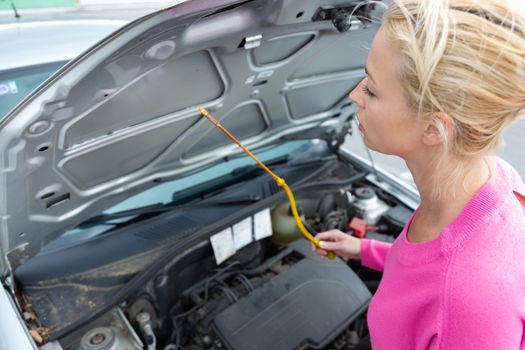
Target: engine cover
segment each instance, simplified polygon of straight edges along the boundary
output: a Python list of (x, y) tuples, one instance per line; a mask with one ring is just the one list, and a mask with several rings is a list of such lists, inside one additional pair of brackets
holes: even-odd
[(357, 317), (366, 307), (371, 297), (370, 292), (356, 274), (341, 259), (322, 260), (310, 250), (310, 243), (301, 238), (290, 245), (305, 258), (294, 265), (217, 315), (214, 320), (214, 325), (226, 346), (235, 350), (260, 349), (287, 350), (300, 348), (306, 345), (316, 348), (324, 347), (345, 327)]

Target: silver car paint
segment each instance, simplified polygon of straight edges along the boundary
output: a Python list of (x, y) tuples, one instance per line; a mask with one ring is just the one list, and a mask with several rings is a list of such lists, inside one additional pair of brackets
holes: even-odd
[[(346, 94), (364, 75), (363, 67), (367, 54), (367, 45), (377, 28), (376, 23), (368, 29), (358, 24), (348, 33), (337, 33), (329, 21), (314, 22), (310, 20), (321, 3), (290, 0), (254, 1), (240, 8), (211, 15), (219, 8), (241, 2), (194, 0), (140, 19), (114, 34), (65, 67), (3, 120), (0, 126), (0, 185), (1, 244), (4, 252), (9, 254), (15, 267), (38, 252), (41, 246), (88, 218), (134, 194), (155, 185), (157, 179), (172, 179), (221, 161), (224, 157), (239, 154), (238, 148), (228, 143), (221, 144), (213, 128), (199, 116), (198, 107), (205, 106), (225, 123), (238, 128), (237, 136), (251, 149), (275, 142), (283, 136), (314, 128), (324, 121), (345, 113)], [(237, 45), (263, 33), (262, 41), (249, 49)], [(271, 58), (277, 47), (286, 53), (290, 43), (296, 46), (288, 56)], [(348, 4), (348, 1), (330, 0), (329, 4)]]
[(10, 296), (2, 286), (0, 286), (0, 349), (34, 350), (38, 348), (30, 336), (19, 313), (17, 312), (18, 308)]

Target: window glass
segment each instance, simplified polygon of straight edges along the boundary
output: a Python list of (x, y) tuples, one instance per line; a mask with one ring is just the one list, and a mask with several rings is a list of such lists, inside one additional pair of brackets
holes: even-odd
[[(257, 166), (255, 162), (248, 156), (244, 154), (240, 154), (239, 156), (228, 160), (184, 177), (160, 184), (137, 194), (104, 211), (105, 214), (109, 214), (122, 211), (155, 204), (168, 204), (174, 200), (174, 193), (201, 184), (232, 172), (235, 168), (251, 165)], [(78, 227), (71, 230), (67, 231), (61, 236), (43, 247), (42, 252), (53, 250), (72, 244), (76, 244), (80, 242), (97, 236), (114, 228), (117, 223), (128, 221), (132, 216), (112, 220), (90, 227)], [(277, 146), (271, 146), (256, 150), (252, 150), (261, 161), (265, 162), (295, 152), (301, 152), (301, 147), (308, 149), (315, 141), (296, 140), (287, 142)]]
[(27, 67), (1, 72), (0, 73), (0, 119), (2, 118), (31, 92), (62, 66), (66, 62), (58, 62), (49, 64)]

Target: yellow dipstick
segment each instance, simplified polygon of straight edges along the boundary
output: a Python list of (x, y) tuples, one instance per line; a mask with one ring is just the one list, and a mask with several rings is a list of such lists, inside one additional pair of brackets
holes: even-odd
[[(281, 178), (271, 171), (265, 164), (260, 161), (230, 133), (221, 125), (219, 121), (210, 114), (206, 109), (201, 107), (199, 111), (203, 117), (205, 117), (224, 133), (262, 167), (275, 181), (278, 186), (283, 188), (288, 196), (293, 216), (297, 225), (304, 236), (318, 248), (320, 248), (319, 244), (319, 240), (312, 236), (304, 226), (300, 218), (298, 213), (294, 196), (291, 190), (283, 178)], [(326, 256), (330, 259), (334, 259), (336, 256), (334, 252), (328, 251)]]

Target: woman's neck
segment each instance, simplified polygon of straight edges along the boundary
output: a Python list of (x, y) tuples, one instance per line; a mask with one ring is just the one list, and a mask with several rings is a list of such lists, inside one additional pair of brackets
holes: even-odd
[(421, 203), (413, 223), (416, 222), (414, 230), (410, 229), (410, 241), (424, 241), (437, 237), (442, 229), (451, 223), (478, 190), (484, 185), (491, 175), (491, 167), (484, 156), (467, 160), (451, 160), (440, 167), (436, 167), (433, 163), (424, 158), (418, 159), (414, 158), (406, 160), (420, 194)]

